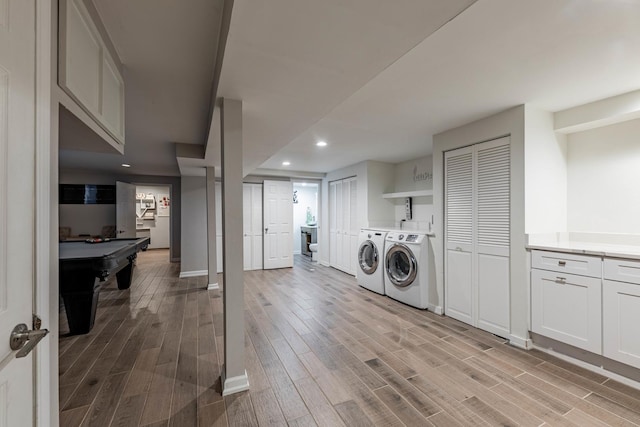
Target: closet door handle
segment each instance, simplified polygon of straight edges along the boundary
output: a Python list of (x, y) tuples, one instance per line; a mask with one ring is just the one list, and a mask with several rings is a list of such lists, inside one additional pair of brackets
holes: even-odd
[(265, 228), (265, 234), (267, 234), (268, 230), (268, 228)]

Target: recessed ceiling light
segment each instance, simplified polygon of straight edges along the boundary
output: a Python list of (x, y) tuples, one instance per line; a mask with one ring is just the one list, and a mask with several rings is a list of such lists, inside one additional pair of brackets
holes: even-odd
[(284, 166), (289, 166), (290, 164), (290, 162), (288, 161), (283, 161), (282, 164)]
[(131, 167), (131, 165), (126, 163), (124, 163), (120, 166), (127, 168)]
[(315, 144), (319, 147), (323, 147), (327, 146), (327, 142), (323, 141), (319, 141)]

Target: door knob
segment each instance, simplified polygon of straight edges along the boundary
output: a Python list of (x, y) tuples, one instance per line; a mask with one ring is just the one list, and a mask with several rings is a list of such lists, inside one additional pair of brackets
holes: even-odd
[(265, 228), (265, 234), (267, 234), (268, 230), (268, 228)]
[[(26, 324), (23, 323), (16, 326), (13, 330), (10, 337), (10, 348), (13, 350), (19, 350), (15, 357), (17, 358), (24, 357), (29, 354), (34, 347), (50, 332), (46, 329), (39, 329), (29, 330)], [(37, 328), (39, 326), (36, 322)]]

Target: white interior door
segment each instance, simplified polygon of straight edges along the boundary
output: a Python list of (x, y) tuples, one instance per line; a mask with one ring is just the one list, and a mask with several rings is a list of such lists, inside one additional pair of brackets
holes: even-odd
[(11, 350), (9, 343), (10, 333), (16, 325), (23, 323), (31, 329), (33, 306), (35, 242), (34, 230), (35, 204), (35, 127), (35, 108), (36, 92), (35, 87), (36, 53), (35, 0), (0, 0), (0, 329), (2, 333), (0, 337), (0, 426), (32, 426), (34, 422), (34, 365), (32, 353), (22, 358), (16, 358), (16, 351)]
[(222, 216), (222, 186), (220, 182), (216, 182), (215, 185), (216, 211), (216, 239), (217, 269), (217, 273), (223, 273), (223, 245), (222, 247), (223, 239)]
[(360, 228), (358, 220), (357, 189), (357, 179), (352, 177), (349, 181), (350, 192), (349, 190), (350, 197), (349, 220), (349, 238), (350, 242), (348, 258), (349, 260), (349, 273), (355, 275), (357, 271), (357, 262), (358, 264), (357, 256), (358, 246), (359, 230)]
[(491, 141), (455, 150), (445, 153), (445, 304), (445, 314), (471, 325), (505, 337), (510, 334), (510, 158), (509, 137)]
[(277, 181), (265, 180), (263, 190), (264, 226), (264, 269), (284, 268), (293, 266), (293, 251), (292, 244), (293, 240), (292, 236), (293, 230), (293, 205), (292, 201), (293, 193), (293, 184), (289, 181)]
[(244, 270), (257, 270), (262, 269), (263, 261), (263, 240), (262, 225), (263, 217), (262, 206), (263, 200), (262, 189), (262, 185), (245, 183), (243, 186), (243, 214), (244, 264)]
[(445, 153), (445, 216), (446, 220), (445, 229), (445, 311), (447, 315), (469, 324), (473, 324), (474, 313), (473, 306), (473, 233), (474, 192), (473, 183), (473, 147), (467, 147)]
[(330, 182), (329, 185), (329, 261), (331, 266), (335, 266), (337, 261), (337, 222), (336, 199), (336, 182)]
[(136, 238), (136, 186), (128, 183), (117, 181), (116, 184), (116, 238)]
[(477, 255), (478, 284), (477, 299), (477, 327), (501, 336), (508, 336), (510, 329), (510, 204), (510, 154), (509, 137), (477, 145), (476, 186), (477, 199), (476, 203)]

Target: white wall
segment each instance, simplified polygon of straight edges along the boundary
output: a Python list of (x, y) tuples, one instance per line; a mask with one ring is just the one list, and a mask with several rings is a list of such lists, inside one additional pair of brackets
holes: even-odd
[(166, 195), (170, 194), (170, 187), (166, 186), (159, 186), (137, 185), (136, 188), (136, 193), (153, 194), (156, 201), (155, 217), (153, 220), (147, 219), (137, 221), (141, 224), (136, 227), (139, 228), (149, 228), (150, 230), (151, 243), (149, 249), (169, 248), (170, 244), (169, 240), (170, 232), (170, 216), (159, 216), (158, 214), (159, 210), (157, 204), (160, 199), (159, 195)]
[(206, 181), (205, 177), (198, 177), (184, 176), (181, 179), (182, 197), (182, 220), (181, 224), (182, 230), (182, 248), (181, 275), (206, 275), (208, 267), (207, 249), (206, 196)]
[(293, 188), (297, 193), (298, 203), (293, 203), (293, 250), (294, 254), (301, 254), (301, 231), (299, 227), (306, 226), (307, 218), (307, 207), (310, 208), (312, 216), (318, 219), (318, 184), (308, 184), (304, 186), (300, 183), (294, 183)]
[(361, 226), (376, 227), (395, 227), (394, 218), (394, 206), (392, 200), (382, 198), (382, 194), (392, 192), (394, 188), (394, 184), (395, 164), (372, 161), (367, 161), (367, 172), (362, 191), (365, 191), (367, 196), (367, 209), (365, 217), (365, 221)]
[[(433, 190), (433, 157), (430, 155), (416, 159), (396, 164), (395, 167), (394, 188), (393, 192), (402, 192), (420, 190)], [(405, 211), (405, 199), (401, 198), (397, 199), (392, 199), (394, 206), (394, 215), (395, 227), (401, 227), (407, 229), (430, 231), (430, 224), (434, 215), (433, 200), (432, 196), (412, 197), (412, 220), (402, 221), (406, 218)]]
[(529, 106), (525, 106), (525, 232), (529, 234), (540, 233), (567, 232), (567, 149), (566, 135), (554, 132), (554, 114)]
[(442, 133), (434, 136), (433, 161), (433, 176), (435, 224), (434, 228), (436, 235), (432, 240), (435, 260), (437, 286), (430, 290), (430, 302), (443, 307), (444, 283), (444, 163), (444, 152), (457, 148), (506, 136), (510, 136), (511, 162), (511, 211), (510, 270), (511, 340), (515, 345), (524, 346), (529, 345), (528, 334), (528, 314), (529, 310), (527, 253), (525, 249), (524, 168), (525, 107), (522, 105), (492, 116)]
[(629, 121), (596, 129), (572, 134), (568, 136), (568, 231), (583, 232), (628, 233), (640, 233), (640, 119)]

